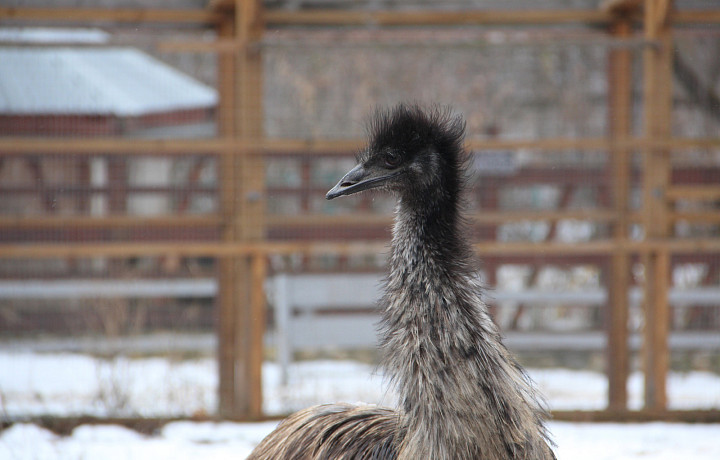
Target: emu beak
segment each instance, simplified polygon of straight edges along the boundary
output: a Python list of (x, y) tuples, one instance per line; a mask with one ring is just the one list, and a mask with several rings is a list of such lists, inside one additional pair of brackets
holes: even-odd
[(387, 171), (378, 172), (366, 168), (361, 164), (359, 164), (352, 169), (330, 190), (326, 193), (326, 199), (330, 200), (340, 196), (353, 194), (362, 191), (382, 186), (387, 180), (398, 175), (398, 173), (384, 174)]

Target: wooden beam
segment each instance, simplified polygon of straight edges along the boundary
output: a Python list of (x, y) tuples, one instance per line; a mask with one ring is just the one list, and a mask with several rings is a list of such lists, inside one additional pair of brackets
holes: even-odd
[[(629, 373), (628, 317), (629, 305), (628, 295), (630, 284), (630, 261), (629, 254), (615, 250), (612, 254), (609, 268), (608, 281), (607, 355), (608, 363), (608, 410), (626, 410), (628, 401), (627, 384)], [(610, 52), (608, 64), (608, 76), (609, 98), (608, 123), (610, 137), (619, 144), (625, 143), (632, 133), (632, 51), (625, 49), (614, 49)], [(617, 147), (610, 151), (611, 157), (611, 170), (614, 212), (613, 239), (620, 245), (628, 238), (630, 215), (629, 207), (631, 170), (630, 149)], [(623, 12), (624, 17), (615, 21), (611, 27), (612, 36), (623, 40), (632, 36), (632, 23), (626, 18), (632, 11)], [(629, 2), (614, 2), (616, 7), (620, 3), (626, 6)]]
[[(583, 24), (611, 24), (622, 8), (621, 4), (615, 7), (610, 6), (596, 10), (472, 10), (450, 11), (434, 10), (412, 11), (405, 10), (389, 11), (308, 10), (304, 11), (274, 10), (267, 10), (263, 18), (269, 26), (430, 26), (495, 25), (543, 25), (576, 23)], [(716, 24), (720, 22), (720, 9), (672, 11), (668, 16), (674, 24)], [(619, 4), (626, 3), (630, 6), (633, 1), (620, 1)], [(630, 16), (636, 19), (641, 19), (638, 14)]]
[[(217, 423), (223, 420), (215, 416), (195, 415), (191, 417), (100, 417), (90, 416), (50, 417), (44, 416), (26, 417), (21, 420), (5, 417), (0, 421), (0, 429), (4, 430), (16, 423), (30, 423), (47, 429), (59, 435), (70, 435), (75, 428), (84, 425), (120, 425), (151, 437), (169, 423), (188, 421), (197, 423), (208, 422)], [(645, 410), (621, 410), (617, 411), (609, 410), (552, 410), (551, 415), (553, 420), (578, 423), (605, 423), (609, 422), (626, 423), (668, 422), (677, 423), (700, 423), (715, 424), (720, 423), (720, 410), (715, 409), (651, 411)], [(262, 421), (278, 421), (284, 419), (288, 414), (264, 416)]]
[[(668, 238), (655, 238), (645, 242), (645, 249), (648, 251), (666, 251), (674, 254), (683, 253), (690, 253), (701, 254), (704, 252), (709, 252), (714, 253), (720, 250), (720, 240), (715, 239), (695, 238), (680, 239)], [(629, 247), (634, 247), (641, 248), (642, 244), (630, 244)]]
[(614, 211), (602, 209), (561, 209), (557, 210), (537, 211), (484, 211), (474, 214), (468, 216), (471, 222), (478, 224), (496, 224), (514, 222), (537, 221), (556, 221), (568, 219), (577, 220), (584, 220), (606, 222), (612, 222), (616, 220), (616, 215)]
[(685, 200), (696, 201), (711, 201), (720, 200), (720, 186), (716, 185), (674, 185), (667, 188), (665, 192), (665, 197), (671, 201)]
[(695, 10), (675, 10), (670, 12), (670, 21), (676, 25), (702, 25), (700, 24), (715, 25), (720, 24), (720, 9), (716, 8), (715, 9)]
[(707, 410), (643, 410), (633, 411), (627, 410), (579, 411), (558, 410), (552, 411), (552, 419), (559, 421), (587, 423), (609, 422), (630, 423), (666, 422), (683, 423), (720, 423), (720, 410), (714, 409)]
[(269, 10), (265, 12), (264, 19), (269, 26), (303, 25), (308, 26), (360, 26), (364, 25), (383, 26), (476, 25), (507, 25), (516, 24), (531, 25), (581, 23), (607, 23), (611, 19), (608, 13), (597, 10), (565, 9), (563, 10), (468, 10), (451, 11), (439, 10), (358, 11), (346, 10), (311, 10), (301, 11), (279, 10)]
[(252, 396), (249, 407), (248, 416), (254, 420), (260, 420), (263, 416), (262, 367), (264, 358), (264, 337), (266, 329), (266, 309), (265, 284), (268, 270), (267, 263), (267, 256), (263, 254), (255, 254), (251, 260), (251, 289), (248, 309), (247, 324), (244, 330), (249, 333), (248, 340), (249, 351), (248, 362), (248, 378)]
[(601, 240), (579, 243), (563, 243), (545, 242), (541, 243), (525, 242), (510, 243), (482, 242), (472, 245), (481, 254), (504, 255), (528, 253), (540, 254), (544, 253), (554, 255), (562, 254), (571, 255), (585, 254), (609, 255), (614, 251), (643, 254), (653, 252), (666, 252), (674, 254), (692, 253), (696, 254), (720, 252), (720, 238), (690, 238), (684, 239), (662, 238), (654, 238), (645, 240), (626, 240), (621, 242), (611, 239)]
[[(204, 39), (170, 40), (146, 40), (140, 43), (136, 40), (113, 40), (114, 45), (136, 46), (140, 44), (164, 52), (187, 53), (233, 53), (239, 50), (237, 42), (217, 39), (212, 41)], [(345, 39), (340, 37), (332, 42), (332, 47), (361, 48), (379, 44), (384, 48), (391, 47), (407, 49), (424, 48), (466, 49), (471, 48), (476, 49), (483, 44), (476, 41), (457, 40), (443, 41), (434, 41), (420, 40), (411, 38), (386, 40), (378, 39), (371, 36), (359, 38), (353, 36)], [(656, 42), (649, 42), (641, 38), (616, 39), (593, 36), (585, 36), (573, 35), (572, 40), (573, 45), (593, 45), (605, 47), (609, 49), (622, 48), (638, 50), (647, 46), (656, 46)], [(567, 45), (569, 37), (565, 34), (551, 34), (540, 36), (536, 34), (513, 37), (504, 43), (508, 45)], [(291, 50), (295, 48), (315, 48), (328, 45), (325, 41), (309, 39), (300, 41), (296, 40), (286, 40), (272, 41), (257, 45), (266, 48), (285, 48)], [(68, 46), (69, 42), (48, 42), (41, 45), (51, 47)], [(108, 44), (86, 43), (88, 44), (72, 44), (73, 46), (88, 47), (102, 47)], [(18, 46), (37, 46), (37, 44), (14, 44)], [(496, 45), (488, 39), (486, 45)]]
[[(671, 138), (672, 92), (672, 57), (673, 51), (672, 32), (669, 26), (669, 18), (672, 0), (644, 0), (644, 37), (648, 40), (659, 40), (660, 46), (643, 50), (643, 74), (644, 138), (665, 140)], [(666, 381), (668, 367), (667, 324), (669, 320), (667, 302), (668, 284), (670, 280), (670, 266), (668, 252), (662, 251), (643, 254), (642, 260), (644, 267), (644, 307), (645, 321), (643, 335), (643, 366), (645, 377), (645, 409), (664, 410), (667, 404)], [(669, 238), (670, 234), (669, 208), (666, 194), (670, 181), (671, 168), (670, 153), (667, 149), (647, 147), (642, 151), (643, 177), (643, 226), (647, 239)]]
[(708, 209), (703, 211), (670, 211), (667, 218), (673, 222), (682, 221), (693, 223), (711, 223), (716, 224), (720, 223), (720, 214), (716, 209), (712, 210)]
[[(258, 244), (254, 243), (188, 242), (136, 243), (131, 241), (121, 243), (85, 243), (63, 244), (57, 243), (17, 244), (0, 244), (0, 259), (37, 259), (103, 257), (121, 257), (173, 255), (191, 257), (217, 257), (225, 259), (248, 256), (259, 253), (278, 254), (302, 253), (307, 254), (325, 254), (340, 253), (344, 255), (357, 254), (374, 254), (386, 251), (387, 245), (383, 243), (321, 243), (305, 242), (271, 243)], [(481, 254), (495, 255), (512, 254), (607, 254), (612, 247), (612, 241), (597, 241), (599, 242), (577, 244), (543, 243), (479, 243), (473, 246)]]
[(269, 214), (265, 216), (267, 226), (278, 227), (286, 227), (331, 226), (364, 226), (362, 227), (388, 226), (392, 224), (393, 217), (388, 215), (369, 213), (361, 213), (359, 214), (336, 215), (318, 214), (286, 215)]
[(670, 278), (670, 259), (668, 251), (655, 251), (642, 258), (645, 262), (645, 280), (644, 301), (646, 305), (645, 309), (644, 340), (643, 345), (644, 371), (645, 409), (664, 410), (667, 406), (667, 376), (669, 364), (669, 353), (668, 338), (670, 318), (668, 298)]
[[(239, 137), (251, 145), (260, 145), (264, 143), (263, 110), (263, 71), (261, 50), (255, 46), (262, 39), (264, 27), (262, 17), (263, 9), (261, 0), (245, 0), (240, 2), (236, 12), (236, 39), (241, 48), (238, 57), (236, 103), (237, 116), (236, 123)], [(241, 192), (240, 211), (238, 231), (240, 238), (250, 240), (260, 240), (265, 237), (264, 218), (266, 204), (265, 193), (265, 167), (262, 155), (251, 155), (252, 150), (245, 150), (240, 153), (239, 173)]]
[(335, 154), (345, 152), (349, 153), (355, 151), (363, 145), (365, 141), (358, 139), (337, 140), (315, 139), (264, 139), (257, 140), (252, 149), (255, 154), (272, 155), (281, 155), (296, 152), (313, 152), (319, 154)]
[(87, 216), (14, 216), (2, 215), (0, 219), (0, 229), (56, 228), (72, 227), (76, 229), (97, 228), (158, 227), (196, 227), (218, 226), (223, 222), (219, 215), (180, 215), (156, 216), (150, 217), (123, 215)]
[[(218, 58), (218, 129), (220, 138), (231, 146), (219, 160), (218, 176), (220, 193), (219, 200), (220, 213), (223, 221), (221, 235), (223, 245), (235, 244), (234, 223), (236, 218), (237, 184), (234, 164), (239, 151), (236, 126), (235, 94), (236, 82), (236, 63), (234, 54), (220, 54)], [(236, 365), (236, 282), (237, 278), (236, 261), (230, 258), (222, 258), (218, 264), (218, 323), (217, 321), (219, 382), (218, 389), (218, 415), (229, 418), (237, 416)], [(220, 40), (234, 40), (235, 30), (235, 22), (231, 16), (225, 16), (216, 29)]]
[[(170, 227), (221, 226), (224, 221), (221, 215), (173, 215), (148, 217), (123, 215), (103, 216), (0, 216), (0, 228), (7, 229), (48, 228), (62, 228), (66, 227), (85, 228)], [(495, 225), (511, 222), (538, 221), (556, 221), (566, 219), (612, 222), (616, 219), (614, 212), (607, 210), (560, 210), (556, 211), (500, 212), (496, 211), (479, 213), (469, 216), (469, 220), (475, 224), (484, 225)], [(291, 215), (266, 215), (266, 225), (274, 227), (341, 226), (388, 226), (392, 224), (393, 216), (385, 214), (363, 213), (342, 215), (313, 214)], [(696, 222), (716, 222), (720, 220), (720, 216), (717, 212), (708, 211), (704, 212), (671, 212), (670, 220), (684, 220)]]
[(156, 42), (154, 46), (159, 52), (168, 53), (217, 53), (221, 54), (226, 53), (236, 53), (238, 50), (238, 45), (235, 40), (221, 39), (217, 39), (212, 41), (204, 40), (165, 40)]
[[(540, 221), (556, 221), (566, 219), (612, 222), (616, 219), (614, 212), (609, 210), (586, 210), (575, 209), (571, 210), (543, 211), (485, 211), (470, 215), (467, 218), (475, 225), (496, 225), (511, 222)], [(393, 216), (385, 214), (362, 213), (356, 214), (329, 215), (325, 214), (279, 215), (266, 215), (266, 221), (269, 226), (280, 227), (334, 226), (388, 226), (392, 224)]]
[[(359, 255), (377, 254), (387, 251), (387, 243), (370, 241), (336, 242), (314, 242), (308, 241), (245, 243), (227, 243), (215, 241), (202, 242), (167, 241), (146, 243), (128, 242), (106, 243), (72, 243), (0, 244), (0, 259), (37, 259), (107, 257), (163, 256), (168, 255), (191, 257), (215, 257), (221, 259), (251, 256), (257, 254), (294, 254), (321, 255), (326, 254)], [(631, 253), (644, 253), (664, 251), (670, 254), (695, 254), (720, 253), (720, 238), (704, 238), (700, 239), (662, 239), (642, 241), (628, 241), (618, 246), (613, 240), (600, 240), (582, 243), (526, 242), (510, 243), (482, 242), (472, 245), (480, 256), (525, 255), (529, 254), (574, 257), (582, 255), (596, 255), (607, 257), (614, 249)]]
[[(542, 25), (576, 23), (609, 24), (615, 19), (612, 9), (604, 8), (596, 11), (590, 10), (474, 10), (452, 11), (433, 10), (415, 11), (359, 11), (317, 10), (293, 11), (282, 9), (265, 11), (263, 18), (269, 26), (415, 26), (432, 25), (451, 26), (474, 25)], [(101, 22), (135, 24), (180, 24), (212, 26), (220, 22), (231, 9), (223, 8), (192, 9), (80, 8), (63, 7), (51, 8), (16, 7), (0, 7), (0, 20), (10, 20), (23, 23), (39, 22), (62, 23), (84, 23)], [(672, 11), (670, 17), (674, 24), (716, 24), (720, 22), (720, 9)]]
[[(197, 155), (208, 154), (231, 155), (239, 151), (249, 151), (254, 155), (333, 154), (354, 152), (365, 144), (363, 140), (289, 139), (235, 139), (230, 137), (221, 136), (213, 139), (133, 139), (111, 138), (50, 138), (6, 137), (0, 138), (0, 157), (22, 154), (85, 155)], [(551, 139), (491, 140), (470, 139), (465, 143), (468, 149), (481, 153), (485, 150), (509, 150), (528, 149), (550, 151), (582, 150), (603, 152), (618, 148), (629, 149), (642, 149), (647, 148), (677, 150), (720, 148), (720, 138), (686, 138), (658, 139), (632, 138), (626, 139), (594, 138), (549, 138)], [(218, 119), (220, 124), (229, 117), (220, 109)]]
[(40, 259), (106, 257), (121, 258), (125, 257), (146, 256), (150, 257), (168, 255), (190, 257), (215, 257), (222, 260), (243, 257), (248, 257), (258, 254), (291, 254), (295, 253), (314, 254), (372, 254), (386, 250), (387, 245), (383, 243), (353, 242), (321, 243), (305, 242), (247, 243), (228, 243), (211, 241), (209, 242), (160, 242), (146, 243), (128, 242), (106, 243), (71, 243), (0, 244), (0, 259)]
[(598, 240), (589, 242), (569, 244), (565, 243), (545, 242), (541, 243), (527, 242), (502, 243), (492, 242), (484, 242), (474, 243), (473, 248), (481, 255), (495, 255), (525, 253), (547, 254), (549, 255), (566, 254), (609, 255), (616, 245), (612, 240)]
[(638, 143), (637, 148), (643, 148), (645, 145), (657, 148), (663, 148), (673, 150), (704, 149), (720, 148), (720, 138), (713, 139), (707, 138), (674, 138), (670, 139), (657, 139), (644, 143), (642, 142)]
[(125, 155), (149, 155), (156, 154), (160, 155), (177, 154), (185, 155), (190, 154), (222, 154), (231, 153), (239, 144), (231, 139), (218, 138), (214, 139), (136, 139), (114, 138), (41, 138), (19, 137), (2, 137), (0, 141), (0, 156), (22, 154), (36, 154), (47, 153), (67, 155), (98, 155), (102, 154)]
[[(238, 53), (221, 55), (221, 83), (223, 104), (220, 108), (221, 119), (221, 135), (234, 140), (240, 147), (224, 157), (221, 166), (222, 209), (225, 220), (223, 239), (232, 244), (248, 243), (256, 246), (262, 243), (265, 236), (264, 212), (265, 206), (264, 166), (262, 157), (253, 151), (262, 141), (262, 62), (259, 48), (254, 45), (262, 38), (263, 26), (261, 19), (262, 5), (261, 0), (245, 0), (238, 4), (234, 16), (228, 15), (220, 30), (221, 39), (235, 42)], [(264, 309), (264, 299), (257, 294), (258, 285), (262, 286), (262, 282), (256, 279), (261, 271), (261, 262), (247, 257), (235, 257), (221, 263), (221, 291), (220, 368), (219, 411), (223, 416), (234, 419), (247, 418), (256, 419), (262, 417), (262, 386), (261, 359), (263, 347), (262, 335), (265, 321), (256, 319)]]
[(69, 22), (86, 23), (100, 22), (121, 23), (162, 23), (212, 25), (220, 21), (221, 15), (211, 10), (197, 9), (166, 9), (152, 8), (148, 9), (132, 8), (92, 8), (84, 7), (80, 8), (64, 7), (49, 8), (17, 7), (0, 7), (0, 20), (10, 20), (26, 22), (33, 22), (37, 21), (65, 23)]
[[(254, 283), (264, 283), (257, 278), (264, 275), (263, 267), (264, 259), (237, 259), (235, 308), (237, 316), (235, 323), (236, 331), (235, 365), (238, 372), (235, 383), (236, 399), (233, 417), (248, 417), (256, 420), (262, 417), (262, 365), (264, 321), (258, 317), (264, 318), (265, 302)], [(260, 144), (263, 138), (262, 57), (260, 47), (256, 46), (262, 38), (264, 30), (262, 0), (242, 0), (235, 6), (235, 39), (239, 50), (236, 56), (235, 93), (235, 137), (252, 144)], [(265, 227), (264, 216), (266, 204), (264, 158), (260, 155), (253, 155), (251, 150), (246, 149), (238, 152), (234, 163), (237, 191), (233, 229), (236, 242), (262, 243), (265, 238)]]

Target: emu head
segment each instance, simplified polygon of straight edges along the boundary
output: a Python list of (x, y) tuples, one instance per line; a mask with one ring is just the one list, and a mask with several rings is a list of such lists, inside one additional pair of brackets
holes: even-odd
[(425, 109), (415, 105), (400, 105), (388, 111), (378, 110), (371, 119), (369, 125), (369, 144), (357, 156), (358, 164), (345, 175), (325, 196), (329, 200), (341, 196), (377, 188), (391, 191), (399, 195), (403, 201), (412, 201), (442, 192), (456, 195), (460, 185), (459, 174), (460, 166), (463, 161), (462, 146), (465, 125), (462, 119), (451, 114), (449, 110), (435, 108)]

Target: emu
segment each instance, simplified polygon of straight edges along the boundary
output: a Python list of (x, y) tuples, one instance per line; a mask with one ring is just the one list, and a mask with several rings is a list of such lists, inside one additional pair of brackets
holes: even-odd
[(466, 155), (463, 148), (464, 122), (446, 109), (401, 105), (390, 110), (378, 111), (369, 124), (369, 145), (358, 154), (358, 163), (326, 195), (327, 200), (371, 189), (387, 190), (398, 197), (391, 247), (390, 266), (381, 301), (382, 314), (380, 347), (384, 372), (397, 391), (400, 406), (397, 410), (367, 405), (334, 404), (311, 407), (289, 416), (257, 446), (248, 459), (400, 459), (404, 460), (497, 459), (555, 459), (544, 423), (547, 416), (528, 377), (501, 342), (501, 337), (483, 302), (471, 245), (463, 235), (465, 225), (461, 214)]

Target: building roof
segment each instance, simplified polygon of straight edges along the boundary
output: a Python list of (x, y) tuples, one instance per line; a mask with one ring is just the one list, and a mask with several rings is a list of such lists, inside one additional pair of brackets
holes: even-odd
[(0, 30), (0, 42), (19, 43), (73, 43), (96, 44), (107, 43), (112, 35), (102, 30), (95, 28), (65, 28), (59, 27), (55, 28), (43, 27), (2, 27)]
[(125, 47), (97, 48), (47, 47), (11, 47), (0, 47), (0, 114), (22, 115), (43, 114), (136, 116), (153, 113), (215, 106), (217, 102), (217, 92), (212, 88), (136, 49)]

